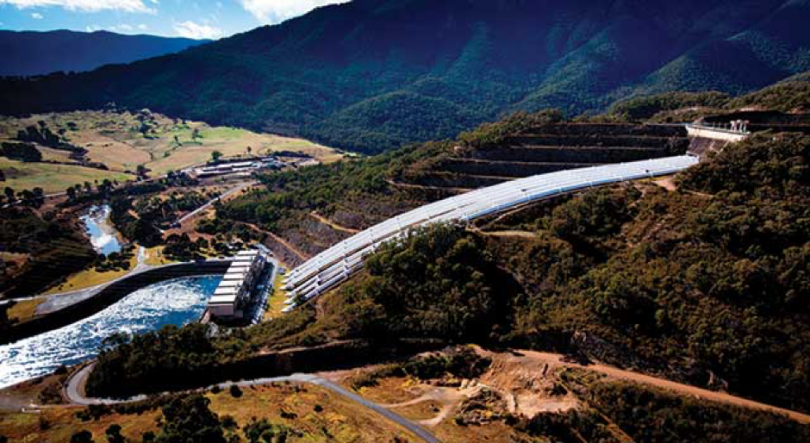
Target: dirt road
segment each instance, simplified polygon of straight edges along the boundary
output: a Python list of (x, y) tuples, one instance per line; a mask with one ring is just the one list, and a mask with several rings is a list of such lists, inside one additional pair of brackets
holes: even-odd
[(724, 393), (709, 390), (639, 373), (621, 369), (597, 363), (588, 365), (565, 362), (562, 355), (522, 350), (518, 354), (508, 357), (523, 364), (542, 369), (546, 363), (550, 368), (557, 367), (566, 367), (579, 368), (603, 374), (618, 379), (661, 388), (678, 394), (700, 398), (711, 401), (720, 402), (752, 409), (758, 409), (786, 415), (802, 424), (810, 424), (810, 415), (754, 401)]

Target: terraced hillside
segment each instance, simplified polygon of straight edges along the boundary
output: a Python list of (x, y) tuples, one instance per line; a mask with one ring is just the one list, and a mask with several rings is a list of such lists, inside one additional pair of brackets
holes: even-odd
[(458, 141), (431, 143), (385, 155), (302, 171), (295, 174), (266, 177), (267, 190), (254, 192), (229, 204), (219, 212), (220, 217), (237, 221), (248, 221), (256, 227), (269, 232), (268, 242), (288, 264), (295, 265), (358, 231), (419, 206), (463, 192), (513, 179), (562, 170), (677, 155), (686, 152), (689, 142), (683, 127), (660, 125), (546, 122), (535, 123), (547, 117), (524, 115), (484, 127), (474, 133), (463, 135)]
[(417, 166), (405, 172), (406, 182), (410, 184), (449, 188), (471, 189), (496, 184), (506, 180), (569, 169), (663, 157), (684, 153), (689, 145), (685, 130), (679, 126), (581, 123), (577, 124), (564, 123), (544, 125), (530, 128), (515, 135), (507, 137), (500, 143), (480, 149), (457, 146), (453, 148), (453, 153), (426, 167)]

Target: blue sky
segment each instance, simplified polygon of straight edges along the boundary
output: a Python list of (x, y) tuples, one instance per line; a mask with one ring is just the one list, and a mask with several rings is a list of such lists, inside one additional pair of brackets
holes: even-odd
[(0, 30), (33, 30), (42, 31), (58, 29), (85, 31), (106, 30), (126, 34), (146, 34), (216, 39), (252, 29), (265, 24), (274, 24), (305, 13), (316, 7), (334, 3), (341, 3), (347, 0), (119, 0), (0, 0)]

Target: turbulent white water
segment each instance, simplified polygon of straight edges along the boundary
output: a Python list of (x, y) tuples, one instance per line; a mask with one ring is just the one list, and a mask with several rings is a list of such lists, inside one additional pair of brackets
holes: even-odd
[(168, 324), (180, 325), (195, 321), (202, 315), (208, 299), (214, 291), (221, 277), (192, 277), (162, 282), (134, 292), (117, 303), (94, 315), (74, 324), (8, 345), (0, 346), (0, 389), (51, 372), (61, 365), (71, 365), (93, 358), (104, 339), (117, 332), (140, 333), (156, 330)]

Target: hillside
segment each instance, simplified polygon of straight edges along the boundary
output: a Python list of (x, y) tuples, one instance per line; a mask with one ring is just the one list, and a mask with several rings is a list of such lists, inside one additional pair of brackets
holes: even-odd
[[(271, 246), (291, 264), (300, 262), (302, 258), (316, 254), (359, 229), (364, 229), (420, 205), (466, 191), (521, 177), (574, 168), (683, 154), (689, 143), (683, 128), (669, 126), (613, 123), (571, 123), (552, 111), (534, 114), (516, 114), (504, 120), (464, 133), (454, 142), (433, 142), (372, 157), (298, 171), (259, 177), (267, 189), (257, 190), (220, 208), (216, 225), (227, 226), (244, 221), (278, 234), (285, 240)], [(217, 226), (203, 225), (199, 229), (206, 232)]]
[[(683, 128), (662, 123), (706, 118), (720, 123), (735, 118), (750, 119), (757, 130), (773, 127), (775, 121), (803, 120), (808, 125), (808, 114), (781, 114), (768, 110), (800, 111), (810, 109), (806, 77), (800, 75), (734, 99), (720, 92), (696, 93), (675, 92), (631, 99), (617, 103), (605, 114), (590, 118), (566, 119), (557, 111), (545, 111), (533, 114), (519, 113), (461, 134), (455, 141), (431, 142), (399, 149), (380, 155), (285, 174), (260, 177), (267, 189), (255, 191), (220, 208), (218, 220), (200, 227), (199, 231), (214, 232), (221, 227), (247, 222), (276, 234), (281, 240), (268, 239), (275, 252), (290, 264), (296, 264), (352, 234), (423, 204), (476, 188), (534, 174), (601, 164), (639, 160), (684, 153), (689, 142)], [(763, 111), (757, 115), (737, 113), (742, 106)]]
[[(0, 118), (0, 143), (32, 142), (43, 155), (43, 161), (61, 163), (65, 174), (71, 170), (70, 166), (82, 162), (101, 167), (107, 171), (134, 174), (139, 166), (146, 167), (151, 176), (161, 176), (172, 170), (180, 170), (210, 161), (212, 152), (217, 151), (227, 158), (251, 154), (266, 155), (281, 151), (293, 151), (303, 153), (325, 162), (337, 161), (341, 156), (331, 149), (305, 140), (258, 133), (236, 128), (211, 126), (201, 122), (169, 118), (145, 109), (134, 112), (119, 112), (108, 109), (104, 111), (82, 111), (62, 113), (37, 114), (18, 118)], [(30, 132), (30, 127), (43, 134), (52, 134), (56, 141), (50, 145), (41, 137), (19, 136)], [(83, 154), (77, 158), (71, 156), (68, 146), (58, 147), (57, 142), (82, 149)], [(43, 178), (33, 173), (25, 175), (29, 182), (35, 182)], [(12, 181), (9, 185), (18, 190), (26, 187)], [(55, 188), (64, 192), (64, 186)]]
[[(367, 261), (367, 270), (326, 297), (287, 316), (261, 324), (240, 334), (197, 343), (191, 330), (167, 338), (145, 337), (103, 355), (87, 386), (94, 392), (129, 395), (139, 389), (154, 391), (208, 381), (257, 352), (360, 338), (382, 345), (401, 338), (436, 339), (560, 352), (634, 369), (800, 411), (810, 411), (806, 398), (809, 315), (803, 299), (807, 292), (809, 230), (805, 221), (810, 193), (808, 166), (810, 139), (799, 135), (762, 136), (729, 148), (676, 178), (677, 191), (647, 182), (603, 188), (532, 205), (517, 213), (479, 222), (473, 229), (443, 225), (418, 232), (397, 244), (386, 245)], [(195, 363), (175, 374), (167, 369), (178, 357)], [(174, 351), (154, 346), (155, 342), (174, 343)]]
[(207, 42), (183, 38), (170, 38), (146, 35), (123, 35), (105, 31), (89, 33), (63, 30), (45, 32), (23, 31), (0, 31), (0, 51), (3, 55), (3, 62), (0, 66), (0, 76), (27, 76), (40, 75), (58, 72), (76, 72), (89, 71), (110, 64), (122, 64), (178, 52)]
[(654, 0), (649, 2), (579, 1), (518, 2), (506, 1), (356, 0), (350, 3), (325, 7), (276, 26), (264, 27), (179, 53), (123, 66), (111, 66), (81, 75), (54, 75), (34, 81), (4, 79), (0, 84), (0, 109), (4, 114), (94, 108), (112, 102), (131, 109), (147, 108), (173, 116), (315, 139), (331, 146), (365, 152), (381, 152), (410, 142), (448, 138), (509, 111), (560, 108), (570, 114), (604, 108), (617, 99), (638, 94), (678, 90), (714, 89), (732, 94), (749, 92), (808, 69), (807, 33), (793, 32), (810, 18), (810, 8), (805, 0), (759, 0), (703, 2)]

